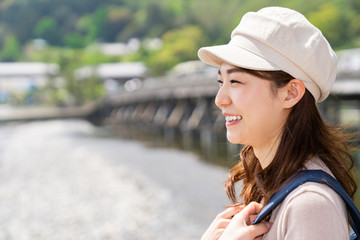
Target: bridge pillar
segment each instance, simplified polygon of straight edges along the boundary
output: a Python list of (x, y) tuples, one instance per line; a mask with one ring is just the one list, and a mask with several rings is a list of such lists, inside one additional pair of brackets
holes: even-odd
[(153, 119), (153, 123), (160, 126), (164, 126), (165, 123), (168, 118), (168, 117), (171, 112), (171, 108), (172, 108), (168, 102), (162, 102), (159, 107), (156, 111), (156, 112)]
[(152, 122), (154, 117), (156, 113), (157, 108), (158, 108), (157, 104), (153, 102), (150, 102), (146, 107), (144, 110), (142, 115), (141, 116), (141, 120), (145, 123), (150, 123)]
[(189, 118), (185, 127), (188, 129), (196, 129), (201, 127), (200, 125), (207, 112), (208, 106), (208, 102), (205, 100), (207, 99), (199, 99), (190, 117)]
[(135, 106), (131, 104), (131, 105), (126, 106), (126, 107), (122, 115), (121, 120), (122, 121), (123, 121), (127, 122), (131, 120), (131, 117), (135, 109)]
[(142, 115), (145, 109), (145, 107), (146, 107), (144, 103), (140, 103), (135, 106), (134, 105), (134, 109), (130, 117), (130, 120), (134, 122), (141, 122), (142, 118), (141, 120), (141, 115)]
[(166, 122), (166, 126), (173, 128), (180, 126), (181, 120), (182, 120), (187, 109), (188, 105), (184, 100), (181, 100), (177, 102), (177, 103)]

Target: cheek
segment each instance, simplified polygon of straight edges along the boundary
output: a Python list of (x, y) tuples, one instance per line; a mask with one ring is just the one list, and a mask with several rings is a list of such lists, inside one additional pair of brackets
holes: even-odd
[(235, 95), (232, 102), (236, 103), (237, 108), (245, 115), (254, 116), (261, 115), (271, 111), (273, 98), (266, 92), (261, 92), (257, 91), (251, 92), (250, 91), (242, 94)]
[(278, 112), (278, 107), (273, 96), (266, 92), (261, 92), (243, 101), (242, 104), (244, 111), (244, 121), (249, 128), (248, 130), (254, 133), (262, 132), (266, 130), (271, 130), (274, 121), (276, 121)]
[(264, 101), (263, 104), (258, 105), (256, 110), (251, 117), (251, 129), (254, 136), (260, 137), (263, 139), (267, 139), (272, 138), (274, 134), (278, 134), (282, 127), (283, 122), (284, 118), (284, 113), (277, 103), (270, 100), (268, 102)]

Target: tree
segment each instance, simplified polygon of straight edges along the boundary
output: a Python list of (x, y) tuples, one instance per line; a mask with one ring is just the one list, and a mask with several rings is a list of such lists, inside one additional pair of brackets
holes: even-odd
[(206, 41), (207, 43), (207, 37), (199, 27), (195, 26), (185, 26), (182, 28), (168, 31), (164, 34), (163, 39), (164, 45), (162, 49), (149, 57), (147, 62), (154, 74), (160, 74), (168, 70), (177, 64), (183, 61), (192, 60), (197, 59), (197, 52), (199, 48), (203, 46)]
[(19, 59), (21, 55), (22, 51), (20, 44), (16, 36), (12, 35), (7, 35), (5, 38), (4, 44), (0, 54), (2, 61), (15, 61)]
[(350, 38), (350, 31), (351, 21), (349, 18), (350, 16), (343, 11), (339, 10), (341, 9), (333, 3), (327, 3), (322, 5), (318, 11), (311, 12), (308, 16), (310, 22), (321, 30), (332, 46), (332, 47), (336, 48), (346, 44)]
[(112, 6), (114, 7), (110, 7), (108, 13), (106, 21), (106, 25), (104, 33), (104, 37), (107, 41), (111, 42), (115, 42), (119, 40), (121, 41), (125, 41), (129, 39), (134, 32), (132, 30), (129, 37), (126, 33), (130, 30), (126, 30), (128, 26), (133, 20), (133, 15), (129, 8)]
[(62, 44), (62, 38), (60, 34), (58, 26), (56, 22), (53, 18), (49, 17), (45, 17), (41, 19), (40, 19), (36, 25), (34, 31), (36, 37), (46, 39), (49, 44), (54, 45), (58, 45), (58, 46)]
[(85, 47), (85, 40), (83, 36), (77, 33), (68, 33), (70, 34), (66, 34), (64, 38), (65, 45), (71, 48), (81, 48)]
[(103, 38), (105, 29), (106, 27), (106, 23), (107, 15), (108, 13), (106, 8), (102, 7), (92, 14), (82, 16), (77, 23), (79, 30), (85, 32), (87, 42), (90, 43), (94, 41), (100, 40)]

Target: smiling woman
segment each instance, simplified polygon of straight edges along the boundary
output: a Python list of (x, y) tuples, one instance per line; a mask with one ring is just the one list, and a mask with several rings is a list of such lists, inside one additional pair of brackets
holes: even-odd
[[(230, 44), (201, 48), (198, 53), (201, 60), (211, 65), (219, 67), (218, 78), (219, 88), (215, 101), (216, 105), (221, 109), (226, 121), (227, 137), (231, 143), (245, 145), (240, 154), (241, 160), (230, 172), (224, 189), (235, 206), (241, 204), (250, 206), (254, 202), (266, 204), (279, 189), (303, 170), (320, 169), (337, 178), (349, 195), (353, 197), (357, 187), (353, 173), (354, 159), (348, 151), (352, 148), (347, 145), (353, 136), (345, 133), (343, 129), (325, 124), (316, 106), (316, 102), (321, 102), (328, 96), (336, 75), (337, 58), (334, 52), (319, 30), (309, 23), (300, 13), (286, 8), (270, 7), (246, 14), (232, 33)], [(272, 214), (268, 220), (272, 225), (270, 230), (262, 225), (247, 225), (258, 211), (243, 212), (241, 207), (229, 217), (226, 210), (217, 217), (203, 236), (202, 240), (219, 239), (318, 239), (345, 239), (349, 237), (349, 229), (346, 208), (341, 198), (330, 187), (317, 183), (306, 183), (293, 191)], [(242, 179), (243, 188), (240, 194), (241, 203), (235, 189), (235, 184)], [(213, 232), (218, 233), (215, 238)]]
[[(286, 91), (285, 87), (275, 98), (271, 88), (271, 82), (250, 74), (228, 63), (221, 64), (219, 77), (222, 82), (215, 101), (216, 105), (221, 108), (225, 116), (240, 116), (241, 120), (237, 121), (226, 121), (227, 131), (227, 136), (230, 142), (239, 144), (252, 145), (254, 148), (266, 145), (273, 145), (280, 133), (289, 111), (289, 108), (280, 108), (282, 92)], [(225, 71), (225, 75), (220, 73)]]

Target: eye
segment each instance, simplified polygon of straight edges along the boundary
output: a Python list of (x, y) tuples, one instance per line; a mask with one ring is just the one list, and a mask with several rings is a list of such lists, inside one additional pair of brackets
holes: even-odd
[(236, 80), (230, 80), (230, 83), (234, 84), (232, 83), (244, 84), (240, 81)]
[(220, 84), (218, 85), (222, 85), (223, 83), (223, 81), (222, 80), (218, 80), (216, 81)]

